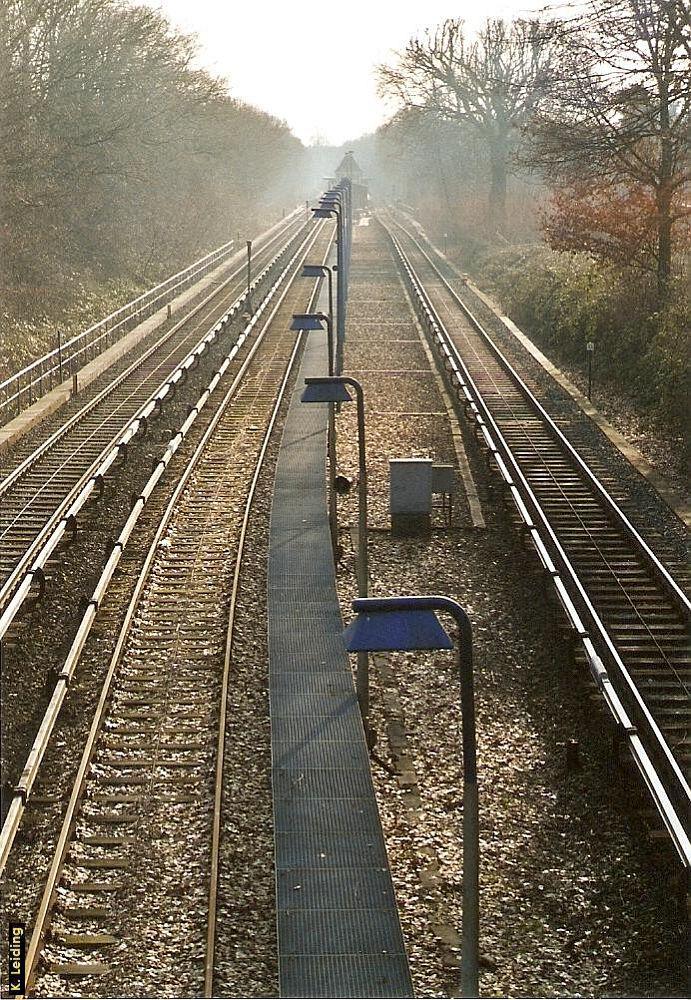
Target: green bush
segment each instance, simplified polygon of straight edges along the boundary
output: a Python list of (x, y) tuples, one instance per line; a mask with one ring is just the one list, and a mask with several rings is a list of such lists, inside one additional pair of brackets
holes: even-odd
[(689, 358), (691, 322), (691, 306), (683, 281), (678, 286), (672, 289), (669, 305), (654, 318), (656, 329), (642, 360), (642, 373), (650, 388), (650, 401), (662, 418), (672, 426), (689, 435)]
[(669, 307), (656, 313), (654, 283), (607, 266), (584, 253), (563, 253), (541, 246), (531, 245), (488, 251), (476, 265), (477, 278), (486, 288), (489, 284), (513, 320), (552, 357), (570, 365), (583, 364), (586, 341), (595, 341), (598, 376), (634, 397), (642, 409), (651, 412), (673, 433), (684, 433), (687, 409), (688, 389), (687, 361), (689, 310), (681, 284), (672, 290)]
[(64, 298), (69, 304), (55, 308), (50, 316), (32, 311), (33, 302), (27, 302), (24, 310), (16, 303), (15, 311), (6, 310), (0, 313), (0, 381), (57, 347), (57, 329), (61, 331), (63, 343), (103, 318), (140, 294), (148, 287), (130, 282), (112, 282), (101, 287), (93, 285), (88, 286), (78, 279), (73, 279)]

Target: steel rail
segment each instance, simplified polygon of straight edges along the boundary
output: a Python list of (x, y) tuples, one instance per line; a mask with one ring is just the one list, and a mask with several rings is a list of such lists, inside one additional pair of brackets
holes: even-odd
[[(216, 763), (209, 892), (209, 917), (207, 927), (205, 959), (205, 997), (213, 997), (215, 958), (219, 864), (221, 840), (221, 818), (223, 802), (223, 786), (225, 751), (225, 735), (227, 715), (227, 699), (235, 630), (235, 615), (241, 575), (242, 559), (247, 532), (257, 486), (271, 437), (298, 354), (301, 349), (305, 333), (301, 331), (295, 343), (264, 438), (252, 480), (243, 516), (231, 590), (228, 627), (226, 637), (220, 702), (221, 708)], [(317, 303), (322, 279), (317, 280), (306, 311), (311, 312)], [(323, 264), (328, 259), (333, 241), (332, 235), (323, 257)]]
[[(33, 980), (39, 955), (46, 933), (59, 878), (70, 844), (76, 816), (83, 794), (89, 768), (93, 759), (97, 741), (107, 713), (112, 683), (120, 664), (133, 621), (162, 539), (184, 491), (188, 486), (221, 420), (232, 402), (255, 355), (262, 344), (274, 317), (298, 273), (297, 268), (291, 280), (284, 289), (256, 337), (251, 349), (219, 404), (187, 464), (162, 515), (135, 584), (109, 665), (76, 776), (35, 921), (26, 957), (27, 994)], [(198, 402), (196, 414), (192, 412), (185, 423), (191, 426), (232, 360), (229, 355)], [(271, 420), (263, 441), (258, 461), (263, 463), (268, 445), (268, 438), (274, 425), (280, 404), (280, 399), (273, 408)], [(244, 331), (247, 337), (257, 324), (268, 303), (267, 298)], [(95, 597), (104, 587), (100, 581), (94, 593), (92, 621), (102, 596)], [(260, 470), (255, 469), (250, 502), (253, 498)], [(311, 236), (310, 248), (323, 228), (319, 225)], [(303, 255), (304, 244), (291, 261), (291, 266)], [(297, 343), (290, 355), (290, 364), (294, 363), (298, 347)], [(72, 676), (78, 662), (74, 656), (69, 669)], [(285, 391), (289, 373), (282, 379), (281, 392)], [(137, 516), (148, 498), (141, 494), (142, 505)], [(152, 474), (148, 496), (154, 487)], [(115, 562), (122, 556), (121, 548)], [(278, 291), (279, 281), (272, 291)]]
[[(105, 596), (128, 542), (144, 508), (175, 454), (231, 364), (248, 338), (283, 281), (283, 275), (278, 278), (233, 346), (195, 405), (191, 407), (187, 417), (178, 431), (172, 438), (134, 504), (127, 520), (114, 544), (76, 633), (29, 754), (0, 834), (0, 876), (3, 871), (26, 805), (39, 772), (40, 766), (69, 686), (73, 678), (100, 604)], [(257, 343), (243, 365), (241, 372), (245, 371), (257, 348)], [(299, 249), (285, 270), (290, 269), (301, 254)]]
[[(176, 323), (173, 328), (161, 336), (143, 355), (139, 357), (123, 372), (43, 442), (38, 447), (7, 475), (0, 482), (0, 499), (15, 482), (27, 471), (80, 420), (154, 353), (171, 340), (180, 329), (218, 296), (221, 291), (244, 273), (244, 267), (240, 267), (224, 278), (219, 284)], [(266, 242), (259, 252), (263, 254), (291, 228), (292, 224)], [(240, 307), (246, 299), (246, 290), (236, 298), (231, 308)], [(266, 271), (265, 267), (262, 274), (258, 275), (252, 287), (256, 287)], [(276, 262), (276, 255), (270, 263)]]
[[(33, 580), (43, 568), (79, 512), (128, 444), (132, 440), (185, 374), (241, 311), (247, 296), (246, 290), (234, 302), (229, 309), (206, 335), (201, 338), (187, 355), (144, 400), (131, 418), (102, 446), (100, 454), (92, 461), (46, 521), (0, 588), (0, 641), (31, 590)], [(0, 498), (16, 481), (18, 476), (34, 466), (45, 453), (99, 403), (105, 399), (134, 372), (138, 369), (205, 305), (217, 295), (217, 291), (209, 296), (140, 358), (136, 361), (45, 442), (0, 484)], [(255, 279), (250, 289), (250, 294), (262, 284), (302, 232), (302, 227)]]
[[(465, 401), (511, 495), (540, 560), (556, 591), (557, 597), (584, 649), (591, 673), (621, 731), (629, 743), (634, 759), (682, 862), (688, 870), (691, 865), (691, 847), (686, 826), (686, 816), (691, 795), (688, 784), (666, 740), (619, 655), (606, 628), (594, 607), (576, 571), (569, 560), (550, 523), (452, 340), (428, 296), (420, 279), (396, 238), (388, 233), (413, 296), (418, 314), (436, 346), (447, 373), (455, 383), (454, 388)], [(638, 721), (633, 723), (594, 645), (591, 634), (601, 641), (614, 668), (614, 674), (624, 686), (625, 693), (633, 701)], [(680, 806), (674, 805), (670, 794), (641, 739), (636, 725), (642, 725), (653, 752), (664, 767)], [(589, 622), (587, 629), (569, 592), (574, 592)]]
[[(173, 298), (197, 279), (229, 260), (233, 253), (238, 253), (231, 240), (201, 257), (185, 268), (144, 292), (109, 315), (11, 375), (0, 383), (0, 415), (14, 403), (16, 414), (23, 409), (23, 397), (28, 396), (28, 406), (44, 394), (44, 381), (47, 377), (52, 389), (54, 377), (63, 382), (63, 369), (70, 371), (76, 361), (81, 364), (90, 355), (94, 357), (147, 316), (170, 302)], [(295, 209), (287, 218), (286, 229), (298, 216), (300, 209)], [(282, 226), (286, 220), (282, 220), (267, 233)], [(33, 395), (37, 385), (38, 395)], [(22, 379), (27, 382), (21, 387)]]
[(560, 444), (600, 496), (602, 501), (624, 530), (635, 542), (636, 547), (645, 557), (651, 568), (684, 613), (691, 614), (691, 602), (684, 592), (608, 492), (573, 445), (564, 434), (475, 316), (442, 273), (415, 236), (399, 223), (394, 222), (406, 235), (434, 270), (436, 275), (474, 328), (510, 375), (532, 407)]
[[(635, 603), (615, 565), (616, 560), (623, 558), (621, 550), (614, 550), (611, 537), (598, 538), (597, 529), (593, 530), (552, 467), (539, 433), (544, 429), (550, 433), (555, 447), (568, 451), (574, 467), (574, 472), (585, 471), (593, 486), (597, 487), (598, 495), (611, 504), (613, 500), (594, 474), (548, 414), (537, 412), (542, 421), (536, 429), (530, 430), (520, 418), (522, 414), (513, 410), (521, 426), (517, 433), (522, 433), (525, 446), (531, 449), (534, 460), (540, 463), (552, 486), (559, 494), (578, 523), (578, 530), (587, 536), (593, 551), (618, 587), (621, 602), (637, 619), (646, 636), (647, 640), (670, 675), (674, 677), (681, 691), (689, 695), (688, 686), (672, 661), (673, 652), (664, 649), (651, 625)], [(417, 238), (396, 220), (396, 224), (407, 236), (429, 264), (446, 289), (465, 314), (499, 362), (503, 373), (508, 372), (521, 390), (520, 401), (529, 403), (533, 412), (543, 410), (539, 402), (523, 382), (516, 371), (480, 325), (470, 310), (445, 279)], [(639, 556), (683, 616), (688, 618), (690, 606), (681, 588), (650, 549), (633, 526), (624, 515), (626, 535), (633, 531), (638, 537), (633, 543), (633, 551)], [(486, 362), (484, 366), (487, 377), (491, 379), (497, 392), (501, 396), (501, 388)], [(512, 409), (507, 397), (503, 397), (506, 405)], [(512, 442), (510, 447), (515, 448), (519, 442)], [(480, 362), (480, 354), (476, 351), (476, 358)], [(613, 549), (610, 556), (608, 546)]]

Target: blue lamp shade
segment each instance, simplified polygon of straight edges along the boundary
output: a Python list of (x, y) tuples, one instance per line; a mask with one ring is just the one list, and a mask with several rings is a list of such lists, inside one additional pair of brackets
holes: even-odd
[(301, 330), (324, 330), (323, 322), (319, 315), (315, 314), (294, 314), (291, 322), (290, 329), (298, 331)]
[(307, 383), (300, 397), (301, 402), (306, 403), (331, 403), (350, 402), (352, 398), (344, 384), (339, 381), (311, 381)]
[(302, 277), (322, 277), (327, 269), (325, 265), (320, 265), (304, 264), (302, 270)]
[(343, 633), (348, 652), (403, 651), (431, 649), (453, 649), (453, 643), (439, 622), (433, 611), (423, 610), (386, 610), (388, 611), (360, 612)]

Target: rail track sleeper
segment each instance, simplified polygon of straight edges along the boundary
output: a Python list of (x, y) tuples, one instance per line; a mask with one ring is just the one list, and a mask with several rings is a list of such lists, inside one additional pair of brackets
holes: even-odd
[(112, 934), (100, 933), (67, 933), (61, 932), (56, 935), (55, 939), (58, 943), (67, 947), (80, 948), (97, 948), (110, 945), (117, 944), (119, 939)]
[(129, 805), (133, 805), (143, 801), (144, 796), (130, 793), (126, 794), (122, 793), (115, 794), (94, 792), (92, 791), (87, 793), (86, 801), (99, 802), (109, 805), (122, 804)]
[(133, 842), (133, 838), (125, 836), (109, 836), (87, 835), (79, 835), (78, 842), (90, 846), (98, 846), (102, 847), (126, 845)]
[(141, 818), (138, 813), (128, 813), (124, 812), (120, 813), (114, 812), (109, 813), (87, 814), (87, 818), (90, 825), (104, 825), (108, 826), (119, 825), (125, 825), (127, 826), (138, 823)]
[(199, 769), (204, 767), (206, 762), (197, 760), (193, 761), (179, 761), (160, 759), (162, 760), (155, 759), (141, 760), (129, 759), (125, 760), (107, 759), (98, 762), (103, 766), (112, 768), (125, 770), (130, 769), (146, 769), (155, 770), (179, 768), (190, 769)]
[(64, 879), (63, 884), (76, 895), (88, 895), (92, 894), (96, 895), (116, 893), (125, 888), (125, 882), (111, 881), (106, 882), (89, 880), (78, 882), (68, 879)]
[(69, 906), (61, 905), (59, 910), (63, 917), (72, 920), (98, 920), (110, 917), (110, 912), (108, 908), (104, 907), (87, 907)]
[(50, 962), (47, 967), (50, 974), (66, 978), (84, 978), (92, 976), (101, 976), (105, 975), (111, 971), (110, 965), (102, 962)]
[(142, 786), (146, 785), (150, 782), (148, 778), (133, 776), (126, 776), (110, 777), (101, 775), (97, 775), (94, 779), (99, 786), (112, 787), (127, 789), (131, 787)]
[[(573, 535), (568, 553), (564, 553), (561, 530), (581, 531), (586, 520), (591, 543), (598, 544), (598, 533), (611, 532), (615, 522), (651, 568), (657, 583), (688, 616), (690, 606), (678, 587), (602, 485), (564, 437), (556, 422), (549, 416), (437, 269), (434, 284), (440, 294), (453, 300), (469, 322), (472, 330), (492, 352), (492, 360), (479, 374), (472, 394), (477, 404), (478, 426), (496, 439), (516, 476), (511, 478), (526, 487), (530, 512), (538, 514), (539, 533), (546, 529), (549, 548), (557, 553), (560, 572), (554, 579), (567, 613), (575, 623), (580, 618), (564, 589), (562, 577), (575, 585), (580, 609), (596, 622), (596, 633), (604, 641), (607, 658), (644, 723), (646, 739), (652, 739), (656, 754), (660, 750), (676, 796), (688, 807), (689, 787), (674, 761), (673, 753), (641, 698), (631, 677), (610, 640), (603, 620), (594, 613), (593, 600), (603, 615), (603, 598), (614, 607), (621, 598), (622, 587), (628, 587), (637, 607), (650, 600), (655, 589), (646, 572), (611, 565), (606, 572), (616, 574), (616, 582), (607, 587), (594, 582), (605, 572), (581, 558), (577, 569), (588, 581), (587, 594), (571, 564)], [(629, 735), (637, 766), (654, 799), (685, 866), (691, 865), (691, 847), (681, 831), (672, 806), (653, 769), (636, 729), (628, 727), (628, 718), (605, 670), (600, 665), (594, 673), (610, 709)], [(443, 336), (450, 348), (452, 339), (436, 316), (431, 303), (395, 236), (389, 237), (420, 307), (420, 315), (432, 329), (432, 315), (436, 340)], [(536, 414), (545, 424), (551, 436), (550, 442), (541, 429), (524, 447), (517, 433), (529, 435), (536, 426)], [(404, 227), (399, 227), (431, 269), (435, 267), (428, 254)], [(550, 475), (560, 476), (560, 487), (569, 493), (562, 501), (549, 484)], [(522, 392), (532, 411), (528, 421), (524, 402), (519, 403), (517, 392)], [(473, 384), (467, 367), (456, 354), (468, 385)], [(540, 471), (536, 461), (544, 461), (549, 471)], [(556, 458), (556, 447), (563, 448), (565, 458)], [(496, 406), (500, 393), (507, 393), (506, 401)], [(572, 463), (576, 473), (567, 470), (567, 460)], [(592, 651), (586, 650), (592, 668)], [(532, 488), (528, 488), (526, 477), (531, 477)], [(594, 500), (607, 512), (602, 515)], [(509, 379), (518, 387), (509, 389)]]
[(64, 796), (60, 794), (43, 795), (37, 794), (33, 794), (30, 801), (32, 806), (49, 806), (61, 804), (64, 800)]

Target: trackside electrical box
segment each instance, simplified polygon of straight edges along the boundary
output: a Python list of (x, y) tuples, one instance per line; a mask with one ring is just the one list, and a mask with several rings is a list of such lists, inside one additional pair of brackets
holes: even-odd
[(392, 531), (397, 534), (412, 534), (430, 530), (432, 498), (433, 459), (411, 458), (409, 459), (390, 459), (390, 510)]

